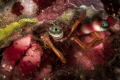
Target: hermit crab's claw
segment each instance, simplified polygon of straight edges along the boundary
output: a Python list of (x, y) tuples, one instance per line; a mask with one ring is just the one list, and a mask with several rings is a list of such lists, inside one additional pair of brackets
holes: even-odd
[(54, 46), (48, 36), (48, 35), (45, 34), (41, 37), (45, 45), (49, 46), (55, 53), (63, 63), (66, 63), (66, 60), (62, 53), (56, 48)]
[(83, 19), (84, 19), (86, 15), (86, 11), (84, 11), (81, 15), (79, 19), (77, 19), (73, 25), (71, 30), (69, 34), (68, 35), (69, 38), (71, 35), (77, 27), (78, 25), (79, 24), (80, 24)]

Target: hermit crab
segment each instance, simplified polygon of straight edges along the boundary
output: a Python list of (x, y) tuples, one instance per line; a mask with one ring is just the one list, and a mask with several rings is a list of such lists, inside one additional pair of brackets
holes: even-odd
[[(58, 25), (54, 25), (49, 27), (47, 31), (49, 32), (44, 33), (41, 37), (41, 38), (45, 45), (49, 46), (55, 53), (63, 63), (66, 63), (66, 61), (64, 57), (60, 51), (54, 47), (53, 43), (52, 42), (49, 37), (50, 35), (53, 39), (54, 40), (59, 42), (64, 42), (64, 40), (68, 40), (69, 39), (74, 41), (83, 49), (88, 49), (98, 45), (101, 43), (105, 43), (108, 40), (113, 38), (119, 34), (117, 34), (115, 35), (105, 39), (102, 39), (101, 35), (100, 37), (99, 34), (97, 32), (109, 30), (112, 27), (112, 30), (114, 26), (112, 26), (111, 25), (108, 18), (108, 21), (107, 19), (105, 20), (98, 20), (96, 19), (92, 21), (94, 22), (87, 24), (85, 23), (81, 24), (81, 25), (78, 29), (77, 27), (82, 21), (85, 17), (86, 15), (86, 11), (83, 11), (79, 18), (79, 20), (78, 18), (72, 26), (71, 25), (71, 29), (66, 35), (67, 30), (66, 33), (63, 29), (65, 28)], [(85, 44), (77, 37), (75, 36), (84, 35), (86, 34), (92, 34), (92, 35), (95, 39), (90, 42), (91, 43)], [(112, 17), (111, 18), (112, 20)], [(72, 35), (73, 34), (75, 35)]]

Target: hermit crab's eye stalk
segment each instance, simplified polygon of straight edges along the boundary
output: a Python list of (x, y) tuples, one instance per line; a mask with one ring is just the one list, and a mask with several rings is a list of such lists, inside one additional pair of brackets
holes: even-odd
[(51, 26), (48, 30), (50, 35), (53, 37), (57, 38), (61, 38), (63, 36), (63, 32), (62, 27), (58, 26)]
[(103, 22), (102, 20), (101, 27), (104, 29), (108, 29), (110, 26), (108, 22), (104, 20)]

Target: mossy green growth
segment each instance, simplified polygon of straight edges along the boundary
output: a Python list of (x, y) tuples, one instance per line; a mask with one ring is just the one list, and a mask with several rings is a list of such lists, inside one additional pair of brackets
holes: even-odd
[(35, 18), (24, 18), (22, 19), (21, 19), (17, 22), (13, 22), (11, 23), (7, 26), (3, 28), (0, 28), (0, 41), (1, 41), (5, 38), (11, 35), (14, 31), (19, 29), (23, 27), (25, 27), (23, 26), (27, 23), (37, 23), (39, 21)]
[(68, 25), (70, 25), (71, 22), (76, 13), (76, 9), (69, 9), (66, 11), (59, 17), (58, 18), (56, 22), (57, 23), (62, 22)]

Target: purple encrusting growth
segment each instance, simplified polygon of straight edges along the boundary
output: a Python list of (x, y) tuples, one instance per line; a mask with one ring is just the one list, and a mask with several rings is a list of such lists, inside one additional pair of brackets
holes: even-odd
[(38, 14), (41, 12), (41, 11), (50, 6), (54, 3), (55, 3), (56, 0), (33, 0), (33, 1), (38, 7), (37, 15)]

